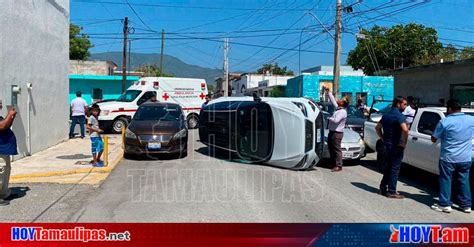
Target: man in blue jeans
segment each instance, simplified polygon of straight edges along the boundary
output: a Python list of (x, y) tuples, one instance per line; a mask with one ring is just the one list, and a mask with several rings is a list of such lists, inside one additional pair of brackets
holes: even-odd
[(447, 110), (448, 116), (439, 122), (431, 138), (432, 142), (435, 143), (441, 139), (441, 148), (439, 164), (439, 178), (440, 190), (439, 203), (432, 205), (431, 209), (441, 212), (449, 213), (452, 211), (451, 192), (451, 188), (453, 173), (457, 173), (457, 184), (459, 193), (458, 196), (460, 209), (466, 213), (471, 213), (471, 197), (469, 179), (469, 175), (472, 162), (472, 142), (474, 123), (474, 117), (465, 114), (461, 112), (461, 106), (459, 102), (455, 100), (449, 100), (447, 103)]
[(382, 118), (376, 127), (376, 132), (378, 136), (383, 142), (385, 150), (385, 154), (383, 168), (383, 177), (380, 184), (380, 194), (389, 198), (396, 199), (402, 199), (405, 197), (397, 193), (396, 189), (398, 177), (408, 137), (408, 127), (406, 123), (406, 118), (402, 113), (407, 106), (407, 100), (402, 97), (396, 97), (393, 102), (391, 110), (383, 115)]
[(78, 90), (76, 93), (76, 99), (72, 100), (70, 108), (71, 112), (71, 116), (72, 122), (70, 127), (69, 138), (73, 138), (74, 136), (74, 130), (77, 123), (79, 123), (80, 126), (81, 138), (85, 138), (85, 128), (86, 116), (88, 108), (86, 101), (81, 97), (82, 93)]

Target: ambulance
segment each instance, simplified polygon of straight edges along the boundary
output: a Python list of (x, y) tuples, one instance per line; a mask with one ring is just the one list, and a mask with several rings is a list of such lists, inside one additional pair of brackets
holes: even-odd
[(204, 79), (181, 78), (165, 77), (145, 77), (131, 83), (133, 84), (117, 99), (113, 101), (98, 103), (101, 110), (99, 118), (99, 123), (100, 127), (113, 133), (120, 133), (123, 127), (126, 127), (129, 121), (133, 116), (141, 104), (149, 100), (155, 93), (159, 102), (166, 102), (179, 104), (182, 107), (187, 123), (189, 129), (193, 129), (198, 127), (199, 119), (199, 113), (202, 105), (205, 101), (205, 98), (208, 93), (206, 82)]

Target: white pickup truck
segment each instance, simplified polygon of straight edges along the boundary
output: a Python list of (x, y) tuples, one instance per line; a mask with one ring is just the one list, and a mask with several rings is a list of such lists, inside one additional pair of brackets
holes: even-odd
[[(414, 120), (410, 127), (408, 140), (403, 161), (405, 163), (432, 173), (439, 175), (438, 163), (440, 152), (440, 144), (439, 140), (435, 145), (431, 141), (431, 136), (440, 120), (446, 117), (446, 107), (427, 107), (425, 108), (419, 108), (416, 113)], [(376, 143), (378, 139), (375, 129), (376, 124), (380, 121), (382, 114), (376, 113), (371, 115), (364, 125), (364, 140), (368, 149), (376, 150)], [(474, 109), (464, 108), (463, 107), (462, 112), (474, 116)], [(474, 149), (473, 151), (473, 161), (474, 159)]]

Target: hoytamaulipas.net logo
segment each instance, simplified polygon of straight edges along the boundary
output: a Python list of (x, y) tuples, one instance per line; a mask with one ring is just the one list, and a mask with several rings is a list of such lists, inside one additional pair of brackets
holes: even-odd
[(454, 244), (469, 243), (469, 228), (465, 227), (444, 227), (440, 225), (399, 225), (396, 228), (394, 225), (390, 225), (391, 235), (390, 239), (390, 243), (416, 243), (449, 244)]
[(89, 229), (82, 227), (77, 227), (70, 229), (48, 229), (41, 227), (11, 227), (11, 240), (14, 241), (80, 241), (84, 242), (95, 241), (131, 241), (131, 235), (129, 231), (119, 232), (109, 232), (104, 229)]

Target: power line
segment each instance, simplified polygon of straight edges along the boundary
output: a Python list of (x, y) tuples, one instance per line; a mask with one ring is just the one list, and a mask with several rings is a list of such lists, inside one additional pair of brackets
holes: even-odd
[[(287, 35), (300, 34), (300, 31), (293, 31), (295, 32), (279, 33), (260, 34), (248, 35), (241, 35), (227, 36), (227, 37), (235, 39), (239, 38), (243, 39), (247, 38), (270, 37)], [(86, 33), (89, 37), (102, 39), (101, 38), (107, 39), (105, 38), (112, 39), (119, 39), (118, 33)], [(158, 34), (142, 33), (133, 33), (134, 37), (138, 37), (135, 39), (149, 40), (162, 39), (158, 37)], [(197, 38), (202, 39), (220, 39), (225, 36), (203, 36), (199, 37), (193, 36), (187, 36), (186, 38), (180, 37), (182, 38), (168, 38), (177, 40)], [(180, 36), (179, 34), (164, 33), (167, 35)], [(149, 36), (142, 36), (147, 35)]]
[[(246, 43), (231, 41), (229, 41), (229, 44), (237, 45), (241, 46), (256, 47), (260, 48), (277, 50), (290, 51), (298, 51), (297, 47), (291, 48), (277, 47), (262, 45)], [(188, 40), (201, 40), (205, 41), (221, 43), (223, 41), (216, 39), (211, 39), (203, 37), (193, 37), (182, 35), (178, 35), (183, 37), (179, 38), (166, 38), (169, 40), (177, 39)], [(329, 51), (313, 50), (301, 50), (301, 52), (315, 53), (328, 54), (332, 54), (334, 53)], [(149, 38), (152, 40), (159, 40), (162, 38)], [(346, 55), (348, 55), (345, 53), (340, 53)], [(111, 39), (109, 38), (102, 38), (105, 39)], [(138, 39), (133, 39), (136, 40), (140, 40)], [(112, 38), (115, 39), (117, 38)], [(247, 60), (249, 59), (244, 59)]]
[(76, 24), (83, 26), (85, 25), (89, 26), (101, 24), (111, 23), (115, 22), (122, 21), (122, 19), (104, 19), (106, 20), (84, 21), (71, 20), (71, 23)]
[(437, 39), (451, 41), (457, 42), (468, 43), (474, 44), (474, 41), (469, 41), (461, 40), (453, 39), (443, 38), (439, 38)]
[[(387, 12), (381, 15), (374, 17), (371, 18), (361, 23), (359, 21), (359, 25), (367, 25), (374, 22), (378, 21), (387, 17), (392, 16), (399, 13), (408, 11), (417, 8), (426, 4), (426, 2), (421, 2), (402, 8), (389, 12)], [(353, 23), (355, 24), (350, 24), (346, 26), (348, 27), (352, 27), (357, 24)]]
[[(135, 6), (149, 7), (168, 8), (194, 9), (216, 10), (223, 11), (221, 10), (234, 11), (255, 11), (260, 9), (258, 8), (253, 8), (231, 7), (225, 6), (227, 7), (204, 6), (196, 6), (174, 5), (159, 4), (137, 3), (130, 3), (130, 5)], [(72, 1), (78, 3), (98, 4), (121, 5), (129, 5), (123, 2), (103, 1), (97, 1), (77, 0)], [(294, 11), (298, 12), (302, 11), (306, 11), (309, 9), (301, 8), (268, 8), (264, 11)], [(325, 10), (313, 10), (316, 11), (327, 11)]]
[[(443, 38), (439, 37), (438, 39), (443, 40), (453, 41), (457, 42), (468, 43), (474, 43), (474, 41), (459, 40), (453, 39)], [(395, 21), (391, 21), (394, 23), (401, 24), (403, 24), (403, 21), (392, 16), (390, 18)], [(379, 10), (376, 10), (377, 12), (383, 14), (387, 14)], [(464, 31), (468, 32), (470, 31), (462, 30), (458, 30), (460, 31)], [(371, 19), (364, 14), (362, 15), (366, 16), (369, 19)], [(388, 20), (383, 20), (389, 22), (391, 22)], [(363, 5), (368, 7), (367, 5), (363, 4)]]
[(145, 27), (146, 27), (150, 30), (153, 31), (153, 29), (146, 24), (142, 19), (140, 16), (135, 10), (128, 0), (124, 0), (126, 1), (126, 3), (135, 15)]
[(174, 32), (181, 32), (186, 30), (193, 29), (205, 26), (212, 25), (217, 23), (224, 22), (230, 20), (232, 20), (239, 17), (245, 16), (248, 14), (246, 13), (242, 14), (241, 14), (229, 17), (206, 23), (190, 27), (177, 30)]
[[(219, 34), (238, 33), (247, 33), (266, 32), (271, 32), (284, 31), (288, 29), (286, 28), (281, 28), (279, 29), (265, 29), (249, 30), (245, 30), (225, 31), (204, 31), (184, 32), (168, 32), (165, 34)], [(306, 29), (304, 28), (297, 28), (293, 29), (290, 29), (290, 31), (300, 31)], [(149, 30), (144, 29), (136, 28), (138, 30), (147, 31)], [(310, 25), (306, 27), (314, 27), (317, 25)], [(157, 32), (155, 31), (155, 33), (159, 33)]]
[[(303, 14), (303, 15), (290, 25), (282, 34), (287, 32), (289, 30), (305, 17), (306, 14)], [(248, 59), (252, 59), (255, 56), (261, 52), (265, 49), (265, 47), (261, 47), (263, 48), (259, 50), (250, 56), (246, 58)], [(267, 45), (268, 46), (274, 43), (281, 35), (279, 35), (270, 41)], [(312, 11), (321, 1), (322, 0), (320, 0), (308, 11)], [(234, 66), (238, 66), (242, 64), (244, 62), (241, 62), (237, 64)]]

